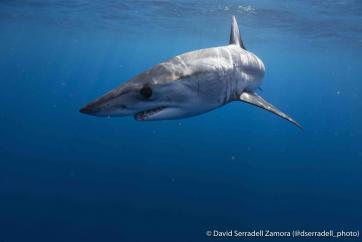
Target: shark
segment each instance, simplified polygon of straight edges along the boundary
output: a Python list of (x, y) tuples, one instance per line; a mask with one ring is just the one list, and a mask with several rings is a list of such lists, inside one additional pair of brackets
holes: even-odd
[(80, 109), (80, 113), (101, 117), (119, 117), (132, 116), (139, 121), (147, 121), (180, 119), (199, 115), (221, 107), (234, 101), (250, 104), (275, 114), (301, 128), (300, 124), (261, 97), (257, 93), (262, 83), (265, 71), (265, 67), (262, 61), (254, 54), (246, 49), (242, 40), (236, 18), (232, 15), (232, 19), (229, 43), (223, 46), (201, 49), (181, 54), (162, 62), (139, 74), (112, 90), (96, 99)]

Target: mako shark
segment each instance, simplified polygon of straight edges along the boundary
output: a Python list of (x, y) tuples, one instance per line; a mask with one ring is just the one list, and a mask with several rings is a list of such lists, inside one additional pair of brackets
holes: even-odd
[(97, 116), (110, 117), (120, 117), (133, 115), (136, 120), (143, 121), (178, 119), (202, 114), (225, 105), (233, 101), (240, 101), (251, 104), (275, 114), (299, 127), (300, 124), (265, 100), (256, 93), (262, 83), (265, 70), (263, 62), (254, 54), (246, 50), (240, 35), (238, 25), (234, 15), (232, 20), (229, 44), (225, 46), (202, 49), (182, 54), (158, 64), (133, 78), (102, 96), (80, 109), (81, 113)]

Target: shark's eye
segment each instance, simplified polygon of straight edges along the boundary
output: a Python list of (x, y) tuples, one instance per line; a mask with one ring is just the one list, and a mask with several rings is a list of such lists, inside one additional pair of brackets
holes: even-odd
[(144, 86), (140, 89), (140, 93), (142, 96), (143, 97), (146, 99), (149, 99), (152, 95), (152, 88), (148, 86)]

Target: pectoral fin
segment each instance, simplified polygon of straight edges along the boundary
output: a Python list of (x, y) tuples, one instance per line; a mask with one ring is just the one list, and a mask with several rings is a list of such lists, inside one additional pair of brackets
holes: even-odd
[(300, 128), (303, 128), (300, 124), (284, 113), (266, 101), (261, 97), (255, 93), (249, 92), (243, 92), (240, 96), (240, 100), (247, 103), (252, 104), (258, 107), (262, 108), (279, 116), (280, 117), (289, 121)]

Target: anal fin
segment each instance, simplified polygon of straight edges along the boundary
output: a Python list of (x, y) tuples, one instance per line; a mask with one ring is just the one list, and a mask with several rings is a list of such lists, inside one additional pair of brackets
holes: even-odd
[(249, 92), (243, 92), (240, 96), (240, 100), (247, 103), (254, 105), (260, 108), (264, 109), (277, 115), (282, 118), (287, 120), (300, 128), (304, 128), (301, 125), (286, 114), (279, 110), (275, 107), (269, 103), (261, 97), (255, 93)]

